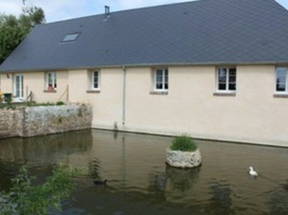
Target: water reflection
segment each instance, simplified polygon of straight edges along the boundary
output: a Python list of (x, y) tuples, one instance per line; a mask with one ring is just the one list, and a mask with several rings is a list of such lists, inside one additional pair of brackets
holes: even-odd
[(11, 183), (10, 179), (14, 177), (17, 174), (18, 170), (21, 166), (10, 162), (1, 161), (0, 159), (0, 191), (3, 190), (7, 190), (11, 185)]
[(43, 181), (45, 177), (51, 173), (54, 165), (61, 163), (67, 165), (71, 165), (71, 157), (77, 154), (84, 154), (90, 151), (92, 147), (92, 136), (90, 131), (83, 131), (80, 136), (78, 132), (62, 134), (61, 136), (57, 135), (53, 135), (30, 138), (13, 138), (2, 140), (0, 140), (0, 190), (7, 190), (11, 185), (10, 179), (16, 176), (21, 166), (24, 165), (29, 168), (33, 174), (37, 175), (37, 181)]
[[(215, 183), (211, 183), (210, 188), (211, 192), (210, 190), (211, 197), (212, 196), (209, 202), (210, 202), (208, 208), (212, 209), (213, 207), (212, 215), (213, 213), (222, 214), (234, 214), (234, 210), (232, 208), (233, 203), (232, 202), (232, 190), (229, 184), (225, 183), (217, 182)], [(211, 214), (211, 209), (210, 212)]]
[[(70, 166), (82, 169), (85, 176), (79, 178), (78, 190), (73, 197), (73, 201), (66, 202), (63, 214), (111, 214), (120, 213), (128, 215), (143, 214), (163, 215), (192, 214), (288, 214), (287, 178), (288, 166), (283, 164), (288, 162), (288, 149), (273, 148), (202, 141), (198, 141), (205, 165), (195, 169), (176, 169), (165, 165), (165, 150), (171, 142), (171, 138), (158, 136), (91, 130), (92, 131), (73, 132), (64, 134), (23, 139), (17, 138), (0, 140), (0, 190), (7, 189), (9, 185), (9, 178), (15, 174), (20, 165), (25, 164), (29, 166), (33, 174), (43, 179), (49, 175), (54, 165), (58, 163), (63, 163)], [(257, 167), (263, 176), (254, 181), (247, 174), (247, 168), (251, 163)], [(93, 179), (103, 180), (108, 178), (108, 186), (99, 187), (93, 184)]]
[(193, 188), (194, 184), (196, 184), (199, 177), (200, 168), (190, 169), (179, 169), (171, 167), (166, 164), (165, 172), (154, 172), (150, 173), (149, 178), (149, 185), (146, 189), (149, 191), (150, 199), (157, 199), (157, 202), (166, 202), (173, 203), (177, 204), (183, 202), (183, 199), (189, 199), (193, 192)]
[(167, 184), (167, 189), (172, 191), (173, 192), (180, 192), (181, 195), (183, 195), (187, 192), (192, 189), (194, 184), (197, 183), (198, 177), (199, 179), (199, 175), (201, 168), (202, 167), (190, 169), (181, 169), (175, 168), (168, 166), (166, 166)]
[(62, 134), (61, 136), (55, 135), (42, 136), (31, 138), (13, 138), (5, 140), (0, 140), (0, 162), (9, 162), (30, 165), (36, 165), (41, 166), (47, 164), (55, 164), (61, 162), (65, 162), (65, 158), (70, 155), (77, 153), (86, 152), (91, 150), (92, 146), (92, 136), (90, 131), (81, 132), (81, 135), (77, 132)]
[(288, 180), (286, 180), (286, 183), (282, 184), (283, 188), (288, 192)]
[(270, 208), (270, 213), (272, 214), (283, 215), (287, 215), (288, 209), (287, 211), (288, 201), (288, 194), (287, 190), (283, 189), (283, 187), (276, 187), (272, 192), (269, 199), (268, 204)]
[(94, 178), (92, 179), (96, 179), (100, 180), (101, 178), (100, 174), (101, 162), (99, 159), (95, 158), (90, 162), (89, 163), (89, 173), (90, 177)]

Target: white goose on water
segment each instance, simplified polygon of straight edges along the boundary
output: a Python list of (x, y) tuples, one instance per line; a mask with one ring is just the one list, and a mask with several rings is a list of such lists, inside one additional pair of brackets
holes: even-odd
[(249, 175), (256, 177), (258, 176), (258, 174), (251, 165), (249, 168)]

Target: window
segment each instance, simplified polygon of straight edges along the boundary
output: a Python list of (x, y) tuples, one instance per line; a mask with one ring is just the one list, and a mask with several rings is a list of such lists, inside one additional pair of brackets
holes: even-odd
[(157, 91), (168, 91), (168, 69), (158, 69), (155, 71), (154, 78), (154, 90)]
[(17, 98), (23, 98), (24, 96), (24, 89), (23, 85), (24, 81), (24, 77), (25, 76), (18, 74), (14, 76), (14, 96)]
[(80, 33), (70, 33), (72, 34), (67, 34), (65, 35), (63, 40), (61, 41), (63, 42), (67, 42), (74, 41), (79, 37)]
[(55, 90), (57, 87), (57, 79), (56, 72), (47, 72), (45, 75), (46, 89), (49, 90)]
[(100, 72), (98, 71), (95, 71), (91, 72), (91, 89), (94, 90), (99, 90), (100, 88)]
[(279, 93), (287, 93), (288, 95), (287, 83), (288, 85), (288, 78), (287, 74), (288, 72), (288, 68), (283, 67), (279, 67), (277, 68), (276, 69), (276, 92)]
[(217, 75), (217, 90), (223, 92), (221, 91), (228, 92), (235, 92), (236, 90), (236, 68), (218, 68)]

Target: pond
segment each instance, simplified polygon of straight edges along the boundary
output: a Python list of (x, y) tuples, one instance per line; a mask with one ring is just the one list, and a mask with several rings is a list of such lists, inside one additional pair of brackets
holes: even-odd
[[(54, 165), (60, 163), (82, 169), (86, 176), (78, 178), (77, 191), (73, 195), (72, 199), (63, 203), (64, 211), (59, 214), (134, 215), (149, 214), (153, 215), (228, 214), (273, 214), (277, 215), (288, 214), (288, 148), (268, 147), (207, 141), (196, 141), (202, 153), (203, 159), (203, 164), (199, 169), (185, 170), (180, 170), (165, 166), (165, 151), (173, 138), (168, 137), (104, 131), (98, 130), (84, 130), (86, 131), (72, 132), (63, 134), (21, 139), (15, 138), (0, 140), (0, 190), (7, 190), (10, 185), (9, 179), (16, 174), (20, 166), (24, 164), (28, 166), (32, 174), (43, 180), (50, 174)], [(251, 178), (247, 173), (249, 165), (256, 167), (260, 175), (257, 179)], [(96, 186), (92, 183), (94, 178), (101, 179), (108, 179), (108, 186)]]

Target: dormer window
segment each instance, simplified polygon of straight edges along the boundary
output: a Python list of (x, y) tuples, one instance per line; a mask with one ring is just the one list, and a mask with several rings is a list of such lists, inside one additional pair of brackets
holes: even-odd
[(71, 34), (66, 34), (62, 41), (63, 42), (69, 42), (77, 40), (78, 36), (79, 38), (80, 33), (69, 33)]

